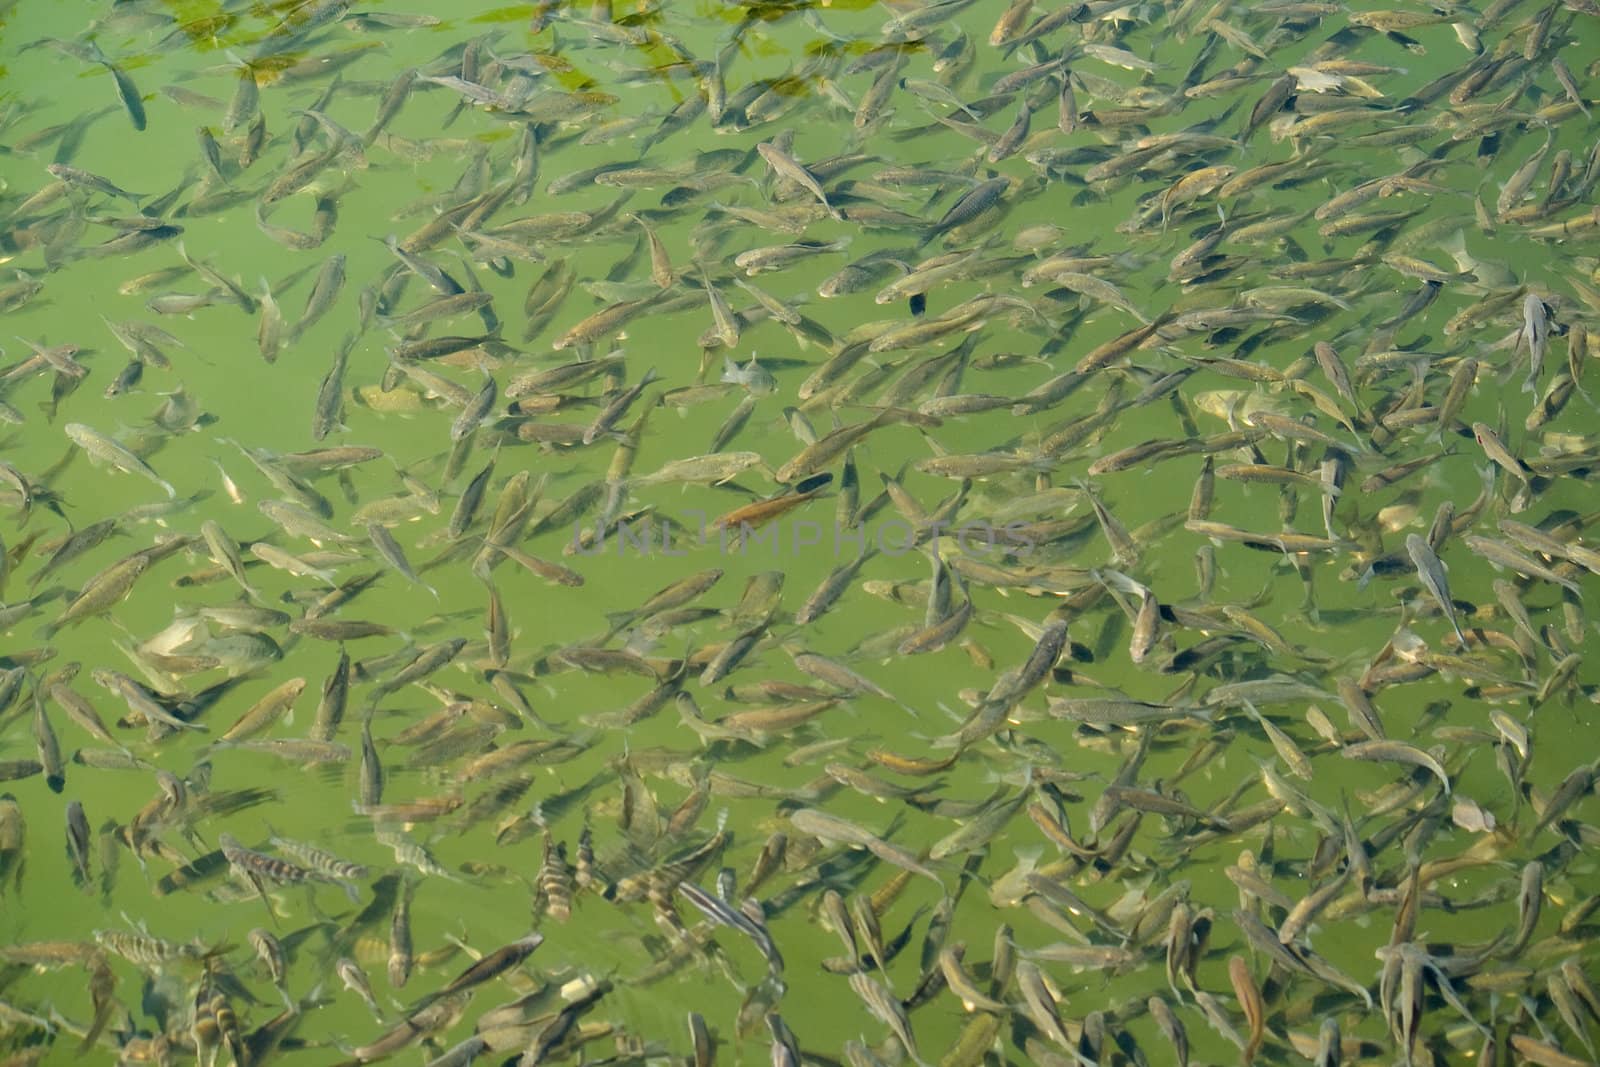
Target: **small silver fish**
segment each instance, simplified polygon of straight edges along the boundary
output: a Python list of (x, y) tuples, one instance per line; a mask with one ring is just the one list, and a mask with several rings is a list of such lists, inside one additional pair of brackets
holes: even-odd
[(1530, 362), (1529, 376), (1523, 387), (1523, 392), (1536, 393), (1550, 333), (1550, 309), (1537, 294), (1530, 292), (1525, 297), (1523, 305), (1523, 323), (1516, 337), (1513, 356), (1526, 344), (1529, 352)]
[(1468, 644), (1458, 624), (1444, 566), (1424, 537), (1413, 533), (1408, 535), (1406, 542), (1407, 551), (1423, 584), (1435, 598), (1449, 621), (1463, 647)]
[(724, 369), (720, 380), (724, 383), (741, 385), (753, 393), (771, 393), (777, 390), (778, 382), (772, 373), (759, 365), (756, 354), (752, 353), (750, 361), (742, 367), (735, 363), (731, 357), (724, 356)]
[(338, 959), (335, 965), (335, 970), (347, 989), (357, 994), (380, 1022), (384, 1020), (384, 1014), (371, 988), (370, 981), (357, 963), (348, 957)]

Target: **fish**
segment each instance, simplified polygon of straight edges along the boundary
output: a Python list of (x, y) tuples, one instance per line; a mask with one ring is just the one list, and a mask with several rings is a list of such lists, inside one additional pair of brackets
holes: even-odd
[(507, 944), (484, 956), (439, 990), (422, 999), (410, 1010), (413, 1015), (442, 999), (449, 998), (473, 988), (501, 975), (519, 965), (543, 943), (545, 937), (537, 932)]
[(1451, 625), (1461, 646), (1467, 648), (1467, 641), (1458, 624), (1444, 566), (1426, 540), (1417, 534), (1408, 534), (1406, 541), (1406, 548), (1421, 581), (1435, 599)]
[(289, 1011), (297, 1011), (295, 1003), (288, 993), (285, 985), (287, 973), (287, 959), (282, 944), (271, 932), (258, 927), (251, 930), (247, 935), (247, 940), (262, 962), (272, 983), (284, 1000)]
[(557, 922), (567, 922), (571, 915), (573, 885), (571, 868), (566, 859), (565, 842), (555, 842), (547, 830), (544, 837), (544, 850), (537, 880), (537, 895), (542, 902), (546, 914)]
[(373, 1014), (374, 1018), (381, 1022), (384, 1020), (384, 1013), (373, 992), (368, 978), (357, 962), (347, 957), (342, 957), (335, 961), (334, 969), (346, 989), (356, 994)]
[(64, 163), (50, 163), (45, 169), (55, 178), (72, 186), (92, 190), (104, 195), (128, 200), (138, 210), (140, 200), (148, 198), (148, 194), (129, 193), (103, 177)]
[(622, 391), (608, 403), (584, 431), (582, 437), (583, 444), (591, 444), (601, 435), (610, 431), (643, 392), (658, 376), (655, 368), (651, 368), (638, 382)]
[(721, 531), (738, 530), (742, 539), (754, 530), (810, 502), (832, 481), (832, 474), (825, 472), (796, 483), (790, 491), (782, 491), (770, 498), (753, 502), (727, 512), (713, 520), (709, 528)]
[(382, 558), (395, 570), (413, 584), (426, 589), (438, 600), (439, 594), (435, 588), (421, 580), (406, 557), (403, 549), (384, 526), (377, 524), (368, 524), (367, 529), (368, 536)]
[(322, 879), (340, 883), (351, 883), (366, 880), (369, 870), (363, 865), (347, 861), (319, 847), (280, 836), (274, 832), (269, 842), (279, 850), (293, 857)]
[(908, 1017), (899, 1001), (882, 985), (862, 971), (857, 971), (850, 976), (850, 985), (871, 1012), (888, 1026), (915, 1062), (921, 1062), (917, 1044)]
[(218, 845), (230, 867), (242, 874), (258, 885), (263, 882), (295, 884), (313, 880), (314, 872), (302, 866), (246, 848), (232, 835), (224, 834), (218, 837)]
[(415, 959), (410, 919), (411, 884), (407, 881), (396, 894), (390, 924), (387, 976), (392, 987), (399, 989), (406, 985), (414, 968)]
[(1128, 725), (1193, 717), (1204, 720), (1212, 717), (1209, 709), (1201, 707), (1184, 707), (1111, 698), (1051, 698), (1049, 710), (1052, 716), (1073, 721), (1113, 725)]
[(0, 793), (0, 888), (9, 882), (13, 892), (20, 892), (25, 869), (26, 819), (21, 807), (13, 793)]
[(722, 382), (740, 385), (756, 394), (771, 393), (777, 389), (778, 381), (772, 373), (759, 365), (757, 355), (753, 352), (749, 362), (742, 367), (738, 365), (728, 356), (724, 356), (724, 368), (721, 378)]
[(1265, 1008), (1262, 995), (1242, 956), (1231, 956), (1228, 963), (1230, 981), (1249, 1025), (1248, 1042), (1243, 1051), (1243, 1062), (1247, 1065), (1252, 1063), (1264, 1039), (1265, 1033)]
[(969, 189), (934, 223), (927, 228), (919, 242), (918, 248), (923, 247), (956, 228), (969, 222), (987, 210), (999, 203), (1004, 193), (1010, 189), (1011, 181), (1005, 178), (993, 178)]
[(800, 186), (816, 198), (830, 217), (837, 221), (843, 221), (843, 216), (829, 203), (825, 191), (812, 173), (781, 148), (770, 141), (757, 145), (757, 152), (775, 174)]
[(220, 740), (226, 742), (238, 741), (258, 734), (269, 728), (281, 719), (292, 721), (293, 706), (306, 687), (305, 678), (294, 678), (282, 684), (263, 696), (232, 725), (220, 735)]
[(1529, 292), (1524, 299), (1522, 325), (1517, 334), (1513, 357), (1525, 345), (1529, 355), (1529, 374), (1523, 388), (1525, 392), (1537, 393), (1551, 328), (1550, 309), (1539, 295)]
[(176, 499), (176, 489), (168, 482), (157, 474), (147, 463), (125, 447), (85, 425), (80, 423), (68, 423), (64, 429), (69, 439), (94, 458), (126, 473), (137, 474), (152, 481), (164, 491), (169, 499)]
[(66, 832), (67, 854), (72, 866), (74, 881), (78, 887), (90, 891), (92, 878), (90, 851), (90, 829), (83, 806), (78, 800), (72, 800), (66, 806)]
[(631, 479), (630, 486), (641, 487), (677, 482), (723, 484), (749, 469), (763, 464), (764, 460), (759, 453), (751, 452), (726, 453), (720, 452), (701, 456), (694, 456), (672, 461), (654, 472)]
[(850, 822), (814, 809), (802, 808), (791, 813), (789, 819), (796, 829), (820, 838), (866, 849), (886, 862), (936, 882), (943, 889), (944, 883), (937, 873), (928, 868), (913, 855)]

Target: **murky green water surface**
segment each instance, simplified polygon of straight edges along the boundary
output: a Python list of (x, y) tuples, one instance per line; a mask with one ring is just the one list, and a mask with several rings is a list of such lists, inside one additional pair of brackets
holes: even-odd
[[(888, 959), (862, 965), (904, 1014), (921, 1062), (1178, 1063), (1147, 1003), (1161, 997), (1185, 1033), (1191, 1062), (1309, 1062), (1329, 1019), (1341, 1028), (1344, 1062), (1469, 1062), (1492, 1040), (1502, 1056), (1558, 1064), (1592, 1057), (1595, 768), (1593, 360), (1599, 352), (1594, 94), (1600, 23), (1587, 5), (1086, 4), (541, 6), (11, 2), (0, 11), (0, 304), (4, 309), (0, 505), (0, 762), (5, 768), (0, 1051), (16, 1064), (217, 1059), (217, 1007), (236, 1019), (250, 1063), (362, 1060), (476, 958), (538, 931), (540, 948), (395, 1057), (427, 1062), (481, 1032), (488, 1062), (663, 1062), (691, 1057), (690, 1013), (703, 1017), (721, 1062), (762, 1062), (785, 1025), (805, 1062), (897, 1062), (908, 1052), (873, 1009), (824, 897), (875, 904)], [(313, 844), (365, 869), (342, 885), (274, 881), (294, 869), (220, 850), (222, 840), (297, 863), (272, 837)], [(724, 867), (753, 918), (713, 927), (677, 883), (716, 892)], [(732, 536), (704, 523), (798, 485), (812, 498)], [(417, 963), (402, 989), (389, 976), (393, 900), (405, 885)], [(1438, 549), (1465, 649), (1406, 549), (1411, 534)], [(257, 926), (282, 940), (291, 1017), (246, 936)], [(110, 673), (198, 730), (157, 729), (106, 684)], [(215, 952), (162, 964), (116, 952), (134, 934)], [(972, 1014), (942, 982), (945, 947), (993, 1004)], [(851, 693), (796, 667), (810, 651), (882, 688)], [(235, 726), (264, 695), (299, 680), (291, 715)], [(597, 868), (563, 917), (558, 903), (588, 831)], [(663, 611), (638, 611), (656, 592), (715, 569), (721, 578)], [(756, 454), (715, 474), (649, 478), (712, 452)], [(529, 389), (532, 373), (616, 356), (610, 371)], [(1095, 697), (1142, 703), (1143, 722), (1066, 712)], [(335, 725), (317, 707), (346, 654), (349, 704)], [(125, 592), (79, 600), (125, 560), (148, 562)], [(381, 1022), (334, 971), (342, 957), (366, 971)], [(88, 825), (85, 881), (65, 842), (71, 802)], [(807, 464), (802, 448), (853, 425), (855, 446)], [(374, 636), (306, 633), (305, 619), (377, 623)], [(203, 535), (240, 550), (250, 600)], [(384, 775), (380, 796), (360, 770), (364, 722)], [(532, 995), (519, 1026), (485, 1026), (489, 1011)], [(258, 544), (298, 558), (299, 576), (257, 560)], [(75, 705), (90, 707), (125, 753), (92, 736)], [(816, 611), (821, 583), (853, 563), (836, 599)], [(818, 838), (804, 808), (855, 824)], [(417, 341), (453, 336), (459, 350), (417, 359)], [(337, 470), (312, 449), (371, 448)], [(782, 839), (787, 851), (752, 889), (758, 858)], [(163, 329), (129, 356), (127, 324)], [(757, 701), (772, 682), (823, 690)], [(321, 736), (328, 752), (270, 746)], [(459, 510), (481, 471), (482, 507)]]

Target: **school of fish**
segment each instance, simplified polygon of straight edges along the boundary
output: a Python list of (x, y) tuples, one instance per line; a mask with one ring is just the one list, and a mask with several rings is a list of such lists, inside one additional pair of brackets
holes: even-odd
[[(1267, 0), (581, 2), (409, 10), (348, 0), (101, 0), (60, 10), (0, 1), (0, 826), (0, 1064), (694, 1064), (1049, 1064), (1594, 1064), (1600, 1017), (1600, 644), (1585, 608), (1600, 569), (1600, 444), (1588, 366), (1600, 359), (1600, 5), (1588, 0), (1368, 4)], [(53, 100), (55, 78), (104, 103), (84, 113)]]

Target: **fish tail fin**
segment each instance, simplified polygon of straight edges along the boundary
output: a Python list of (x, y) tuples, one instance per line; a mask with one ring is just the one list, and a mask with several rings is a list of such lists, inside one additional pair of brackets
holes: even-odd
[(234, 950), (236, 946), (232, 943), (225, 940), (219, 941), (214, 945), (207, 947), (197, 939), (196, 944), (203, 949), (199, 958), (203, 961), (207, 961), (221, 957)]

